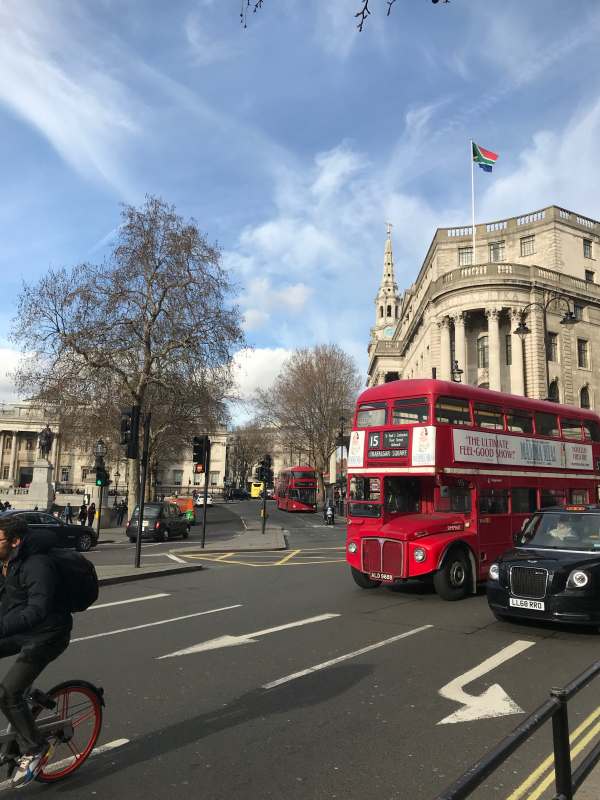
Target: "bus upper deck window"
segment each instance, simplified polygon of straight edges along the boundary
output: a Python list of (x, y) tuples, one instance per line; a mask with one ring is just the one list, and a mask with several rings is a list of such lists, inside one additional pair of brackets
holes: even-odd
[(561, 417), (560, 419), (562, 434), (564, 438), (580, 440), (582, 439), (582, 425), (580, 420), (563, 418)]
[(437, 422), (455, 425), (471, 425), (471, 419), (468, 401), (459, 398), (449, 397), (439, 397), (436, 403), (436, 418)]
[(427, 398), (412, 398), (403, 400), (395, 400), (392, 412), (392, 425), (414, 424), (425, 423), (429, 420), (429, 404)]
[(558, 423), (556, 415), (542, 412), (535, 412), (536, 433), (539, 435), (558, 438), (559, 434)]
[(386, 402), (363, 403), (359, 408), (357, 416), (356, 427), (361, 428), (365, 428), (383, 425), (386, 423)]
[(475, 423), (478, 427), (497, 430), (503, 430), (504, 426), (503, 411), (499, 407), (478, 403), (474, 403), (474, 415)]
[(597, 442), (600, 441), (600, 427), (595, 421), (591, 420), (583, 420), (584, 439), (593, 441)]
[(533, 433), (533, 424), (532, 417), (524, 412), (507, 413), (507, 426), (509, 431), (524, 433)]

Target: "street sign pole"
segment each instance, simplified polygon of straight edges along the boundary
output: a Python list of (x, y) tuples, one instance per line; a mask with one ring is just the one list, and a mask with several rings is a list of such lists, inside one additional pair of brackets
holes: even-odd
[(207, 506), (208, 492), (208, 485), (210, 466), (210, 440), (207, 435), (206, 440), (204, 466), (205, 475), (204, 492), (203, 517), (202, 530), (202, 542), (201, 546), (204, 550), (205, 545), (206, 529)]
[(138, 507), (138, 524), (135, 557), (135, 567), (139, 569), (141, 558), (141, 549), (143, 522), (143, 518), (148, 461), (149, 439), (151, 414), (147, 413), (144, 418), (144, 432), (142, 456), (141, 467), (140, 492)]

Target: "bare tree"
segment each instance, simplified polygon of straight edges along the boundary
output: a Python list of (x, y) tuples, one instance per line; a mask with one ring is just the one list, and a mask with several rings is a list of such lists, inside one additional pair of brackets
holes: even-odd
[[(102, 265), (84, 263), (69, 269), (52, 269), (36, 284), (23, 286), (11, 337), (26, 351), (15, 376), (19, 390), (39, 402), (59, 408), (73, 436), (83, 437), (82, 431), (115, 430), (120, 406), (135, 405), (152, 414), (151, 440), (155, 448), (161, 439), (190, 437), (222, 413), (222, 403), (233, 384), (230, 364), (233, 347), (244, 342), (236, 309), (226, 305), (232, 287), (220, 264), (220, 252), (208, 243), (193, 220), (186, 221), (161, 199), (148, 196), (143, 207), (124, 206), (116, 245), (110, 258)], [(138, 461), (132, 465), (133, 485), (137, 487)]]
[(319, 345), (314, 347), (296, 350), (287, 361), (270, 389), (258, 391), (256, 400), (261, 416), (278, 430), (280, 445), (305, 451), (320, 475), (322, 489), (322, 475), (328, 468), (330, 457), (335, 448), (341, 415), (350, 418), (360, 383), (360, 379), (354, 360), (336, 345)]
[(253, 466), (267, 453), (271, 453), (274, 445), (274, 431), (266, 427), (258, 420), (253, 420), (236, 428), (233, 433), (230, 449), (229, 464), (232, 477), (235, 484), (243, 489), (250, 478)]

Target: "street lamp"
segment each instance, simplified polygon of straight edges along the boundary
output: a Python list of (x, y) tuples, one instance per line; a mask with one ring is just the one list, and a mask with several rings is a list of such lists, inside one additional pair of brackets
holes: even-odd
[(118, 492), (118, 486), (120, 475), (120, 474), (118, 470), (114, 473), (115, 481), (115, 491), (114, 508), (118, 507), (117, 506)]
[(514, 333), (519, 336), (522, 342), (531, 331), (526, 323), (526, 319), (528, 315), (528, 310), (535, 307), (542, 311), (543, 325), (544, 358), (545, 364), (546, 386), (546, 399), (549, 399), (550, 389), (548, 336), (547, 325), (547, 314), (549, 306), (554, 302), (564, 303), (566, 307), (564, 314), (560, 322), (561, 325), (568, 326), (575, 324), (579, 321), (571, 309), (568, 297), (559, 292), (553, 291), (545, 295), (544, 302), (536, 301), (529, 303), (521, 309), (519, 316), (519, 323), (515, 329)]
[(452, 381), (459, 383), (461, 382), (461, 377), (463, 373), (463, 370), (459, 368), (458, 360), (454, 359), (452, 363)]
[(340, 448), (340, 474), (339, 481), (340, 485), (339, 490), (340, 497), (339, 512), (341, 516), (343, 514), (344, 492), (344, 473), (343, 466), (344, 444), (344, 426), (347, 419), (341, 414), (339, 418), (340, 428), (339, 434)]
[(101, 437), (97, 442), (94, 449), (94, 453), (96, 457), (103, 458), (107, 455), (107, 449), (105, 443)]

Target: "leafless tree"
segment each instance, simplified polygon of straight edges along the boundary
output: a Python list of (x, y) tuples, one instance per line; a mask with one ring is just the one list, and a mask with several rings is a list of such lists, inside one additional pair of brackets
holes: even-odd
[(251, 477), (252, 468), (267, 453), (272, 453), (275, 438), (273, 430), (265, 426), (258, 420), (254, 420), (237, 427), (233, 432), (230, 442), (229, 461), (230, 474), (236, 486), (245, 488), (247, 482)]
[[(151, 441), (155, 450), (161, 442), (189, 440), (196, 431), (205, 429), (223, 413), (223, 402), (233, 384), (230, 368), (232, 349), (244, 341), (237, 310), (227, 304), (233, 286), (220, 264), (220, 253), (199, 231), (194, 220), (185, 221), (164, 200), (149, 196), (142, 207), (123, 206), (116, 247), (103, 265), (84, 263), (71, 268), (52, 269), (35, 284), (23, 286), (11, 336), (25, 352), (15, 376), (19, 390), (39, 402), (59, 408), (67, 431), (82, 444), (86, 435), (93, 438), (101, 429), (115, 438), (120, 407), (135, 405), (152, 414)], [(132, 464), (133, 487), (137, 486), (138, 462)]]
[(287, 361), (270, 389), (258, 391), (256, 401), (261, 417), (277, 430), (281, 447), (305, 451), (321, 476), (321, 489), (323, 472), (327, 471), (330, 457), (335, 448), (340, 422), (340, 416), (350, 418), (361, 382), (354, 360), (336, 345), (318, 345), (314, 347), (296, 350)]

